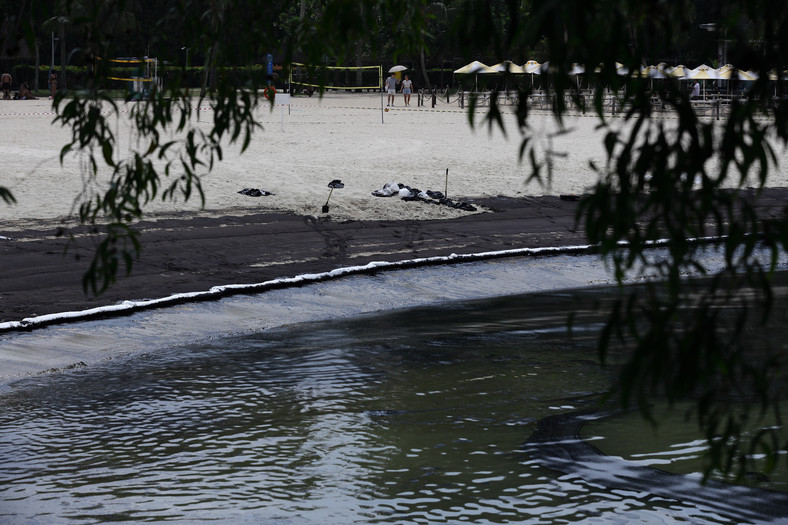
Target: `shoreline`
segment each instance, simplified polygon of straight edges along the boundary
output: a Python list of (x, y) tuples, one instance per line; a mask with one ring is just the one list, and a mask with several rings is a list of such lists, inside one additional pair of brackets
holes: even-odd
[(338, 272), (326, 280), (320, 275), (304, 275), (262, 291), (245, 290), (209, 301), (183, 302), (162, 308), (155, 307), (102, 318), (80, 319), (73, 323), (52, 324), (33, 329), (0, 333), (0, 389), (18, 380), (44, 373), (59, 372), (91, 365), (108, 359), (129, 358), (168, 349), (175, 351), (180, 347), (213, 339), (238, 336), (296, 324), (333, 320), (458, 301), (471, 302), (500, 296), (533, 293), (555, 293), (560, 290), (612, 283), (610, 272), (594, 255), (554, 254), (546, 256), (512, 256), (461, 262), (463, 258), (448, 258), (439, 264), (400, 268), (396, 267), (372, 264), (367, 271), (352, 273)]
[[(127, 277), (120, 268), (118, 281), (99, 297), (83, 294), (82, 277), (91, 261), (94, 239), (88, 227), (81, 227), (71, 241), (51, 230), (25, 230), (0, 238), (0, 323), (18, 322), (27, 318), (106, 307), (129, 301), (144, 301), (182, 294), (192, 294), (230, 285), (251, 285), (379, 263), (389, 264), (415, 260), (543, 248), (588, 245), (582, 225), (576, 224), (577, 202), (550, 196), (513, 198), (501, 197), (472, 200), (491, 211), (452, 219), (379, 221), (372, 220), (336, 221), (292, 214), (266, 213), (217, 217), (190, 217), (141, 222), (143, 251)], [(768, 188), (754, 201), (762, 217), (782, 218), (784, 202), (788, 202), (788, 188)], [(410, 206), (432, 206), (413, 201)]]

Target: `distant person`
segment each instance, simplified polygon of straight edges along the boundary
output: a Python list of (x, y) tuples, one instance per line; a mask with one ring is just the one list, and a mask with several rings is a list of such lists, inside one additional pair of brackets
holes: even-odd
[(3, 100), (10, 100), (11, 96), (10, 92), (12, 84), (12, 76), (8, 73), (3, 73), (0, 77), (0, 87), (2, 87), (3, 95)]
[(409, 106), (412, 90), (412, 82), (406, 74), (404, 81), (403, 79), (402, 84), (401, 90), (403, 95), (405, 106)]
[(57, 72), (53, 70), (50, 71), (49, 80), (50, 95), (49, 98), (50, 100), (54, 99), (57, 89), (57, 81), (58, 79)]
[(693, 85), (691, 94), (690, 99), (693, 100), (700, 98), (700, 85), (698, 81), (695, 81), (697, 82)]
[(20, 86), (18, 96), (19, 100), (36, 100), (37, 98), (33, 94), (29, 87), (29, 85), (25, 80)]
[(385, 87), (388, 93), (388, 101), (387, 106), (393, 106), (396, 92), (397, 82), (396, 76), (392, 72), (391, 76), (386, 79), (385, 83)]

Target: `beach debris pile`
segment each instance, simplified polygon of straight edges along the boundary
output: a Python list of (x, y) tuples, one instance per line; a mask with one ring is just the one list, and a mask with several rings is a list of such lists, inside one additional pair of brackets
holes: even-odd
[(253, 197), (257, 197), (275, 195), (271, 192), (254, 188), (245, 188), (237, 192), (241, 194)]
[(399, 183), (390, 182), (385, 184), (383, 188), (372, 191), (372, 195), (379, 197), (387, 197), (398, 196), (405, 201), (419, 201), (439, 205), (444, 205), (453, 208), (471, 212), (477, 211), (477, 208), (468, 202), (460, 201), (455, 201), (445, 196), (442, 192), (429, 190), (424, 191)]

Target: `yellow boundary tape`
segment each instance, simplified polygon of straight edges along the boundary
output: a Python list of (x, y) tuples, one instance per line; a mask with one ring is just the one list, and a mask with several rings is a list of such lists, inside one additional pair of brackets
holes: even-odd
[(152, 82), (153, 80), (154, 79), (144, 78), (129, 78), (109, 77), (105, 77), (105, 78), (110, 80), (125, 81), (129, 81)]
[(323, 86), (295, 81), (293, 79), (293, 66), (302, 66), (307, 69), (311, 68), (305, 64), (293, 62), (290, 67), (288, 80), (290, 85), (294, 84), (307, 87), (342, 90), (371, 89), (380, 90), (383, 86), (382, 66), (314, 66), (311, 69), (316, 70), (320, 69), (339, 70), (377, 70), (378, 74), (378, 85), (374, 86), (350, 86), (346, 87), (336, 86)]
[[(376, 69), (376, 70), (381, 68), (381, 66), (313, 66), (312, 68), (316, 70), (319, 69), (343, 69), (347, 70), (366, 69)], [(301, 66), (305, 67), (309, 69), (310, 68), (306, 64), (294, 62), (290, 64), (293, 66)]]
[(134, 64), (154, 62), (156, 59), (149, 58), (139, 59), (108, 59), (96, 56), (95, 58), (99, 60), (118, 63), (130, 63)]

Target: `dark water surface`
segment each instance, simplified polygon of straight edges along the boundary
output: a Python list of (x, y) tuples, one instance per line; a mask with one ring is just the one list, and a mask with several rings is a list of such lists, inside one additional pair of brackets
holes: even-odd
[[(0, 396), (0, 523), (196, 522), (318, 524), (375, 523), (742, 523), (741, 514), (644, 490), (606, 486), (604, 480), (545, 468), (523, 446), (541, 418), (596, 407), (598, 397), (609, 385), (611, 372), (599, 367), (594, 343), (602, 320), (597, 306), (611, 297), (611, 289), (525, 295), (401, 310), (329, 322), (307, 323), (105, 361), (89, 367), (17, 381)], [(617, 438), (628, 445), (640, 442), (633, 425)], [(572, 338), (566, 336), (566, 311), (578, 311)]]

